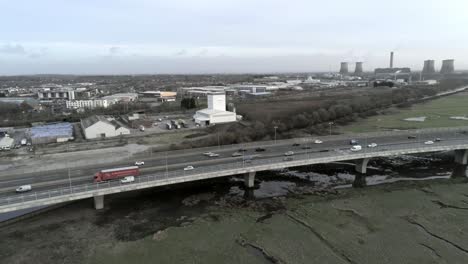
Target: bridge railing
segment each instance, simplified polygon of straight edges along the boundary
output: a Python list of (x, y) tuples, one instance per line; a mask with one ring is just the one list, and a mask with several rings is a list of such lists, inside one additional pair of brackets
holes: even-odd
[(274, 168), (283, 168), (297, 165), (298, 164), (304, 165), (308, 163), (314, 164), (314, 160), (326, 162), (331, 162), (326, 159), (335, 160), (350, 160), (358, 158), (381, 156), (386, 153), (393, 155), (400, 153), (416, 153), (438, 151), (446, 149), (463, 148), (468, 148), (468, 143), (466, 139), (453, 139), (442, 144), (426, 145), (422, 143), (414, 143), (398, 145), (384, 146), (379, 146), (375, 148), (367, 148), (365, 145), (362, 151), (352, 152), (348, 149), (336, 149), (326, 152), (307, 150), (303, 150), (297, 153), (289, 160), (288, 157), (261, 158), (248, 161), (241, 157), (239, 161), (223, 164), (200, 167), (193, 170), (186, 171), (182, 169), (173, 170), (135, 177), (135, 182), (124, 184), (119, 180), (113, 180), (101, 183), (93, 183), (67, 186), (43, 191), (37, 191), (0, 198), (0, 207), (10, 205), (32, 201), (42, 200), (57, 197), (70, 197), (76, 194), (85, 193), (92, 193), (89, 197), (101, 190), (116, 187), (130, 186), (134, 184), (162, 181), (176, 180), (180, 178), (186, 178), (190, 176), (202, 175), (207, 173), (228, 171), (239, 170), (247, 171), (251, 170), (255, 170), (264, 165), (273, 165)]

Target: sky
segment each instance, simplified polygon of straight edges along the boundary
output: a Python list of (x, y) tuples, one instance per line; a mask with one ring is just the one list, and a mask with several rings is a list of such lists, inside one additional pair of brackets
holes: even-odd
[(0, 75), (35, 74), (126, 74), (191, 73), (195, 74), (212, 73), (253, 73), (339, 71), (340, 61), (354, 62), (363, 61), (365, 70), (388, 66), (390, 50), (395, 52), (395, 67), (410, 67), (414, 70), (420, 70), (425, 59), (435, 59), (436, 68), (440, 68), (442, 59), (455, 59), (455, 69), (468, 69), (468, 17), (465, 13), (468, 8), (468, 0), (352, 0), (142, 0), (0, 0), (1, 11), (0, 22)]

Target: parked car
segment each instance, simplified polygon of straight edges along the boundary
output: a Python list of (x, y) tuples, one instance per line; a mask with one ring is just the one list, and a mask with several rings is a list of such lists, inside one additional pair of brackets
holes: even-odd
[(317, 140), (314, 141), (315, 144), (321, 144), (324, 142), (322, 141), (317, 139)]
[(424, 144), (429, 145), (434, 144), (434, 142), (429, 140), (430, 141), (425, 141)]
[(368, 145), (369, 148), (373, 148), (377, 147), (377, 144), (376, 143), (372, 143)]
[(30, 185), (21, 185), (23, 186), (19, 186), (18, 189), (17, 187), (15, 191), (18, 193), (27, 192), (32, 190), (32, 186)]
[(352, 139), (351, 141), (350, 139), (350, 144), (353, 145), (357, 145), (359, 143), (358, 140)]
[(262, 152), (266, 151), (266, 149), (261, 147), (259, 147), (254, 150), (257, 152)]
[(123, 178), (119, 181), (122, 183), (128, 183), (133, 182), (135, 181), (135, 177), (133, 176), (127, 176)]
[(300, 146), (300, 144), (299, 143), (295, 143), (291, 146)]
[(195, 168), (192, 166), (188, 166), (184, 168), (184, 172), (185, 171), (193, 170)]
[(355, 146), (352, 146), (350, 150), (353, 151), (358, 151), (362, 150), (362, 146), (358, 145), (353, 145)]
[(290, 156), (294, 155), (294, 152), (292, 151), (287, 151), (287, 153), (286, 151), (284, 155), (286, 156)]
[(236, 152), (231, 155), (232, 157), (236, 157), (243, 156), (243, 154), (239, 152)]

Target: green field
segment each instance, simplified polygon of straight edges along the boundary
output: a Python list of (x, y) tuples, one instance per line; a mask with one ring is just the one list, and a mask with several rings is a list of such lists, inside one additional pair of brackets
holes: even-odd
[[(408, 108), (401, 109), (395, 108), (390, 109), (389, 114), (375, 116), (360, 120), (349, 125), (348, 126), (340, 127), (340, 132), (360, 132), (379, 131), (393, 129), (413, 129), (422, 128), (443, 127), (464, 126), (468, 126), (468, 120), (454, 120), (449, 118), (453, 116), (464, 116), (468, 117), (468, 92), (457, 94), (433, 100), (423, 103), (416, 104)], [(406, 121), (403, 119), (418, 117), (422, 117), (426, 116), (425, 122)]]

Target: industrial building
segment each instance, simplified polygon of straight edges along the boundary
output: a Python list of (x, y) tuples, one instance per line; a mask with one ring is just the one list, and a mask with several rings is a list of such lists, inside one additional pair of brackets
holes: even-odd
[(81, 108), (93, 109), (99, 107), (106, 108), (118, 102), (116, 100), (96, 99), (91, 99), (89, 100), (78, 100), (66, 101), (66, 108), (71, 109), (83, 109)]
[(116, 94), (115, 94), (103, 97), (102, 99), (111, 101), (122, 102), (132, 102), (137, 100), (138, 98), (138, 94), (136, 93), (118, 93)]
[(423, 71), (422, 69), (422, 74), (434, 74), (436, 72), (435, 69), (435, 64), (434, 60), (425, 60), (424, 62)]
[(38, 98), (41, 100), (74, 100), (76, 97), (75, 91), (73, 89), (69, 88), (59, 88), (57, 89), (44, 89), (39, 91), (38, 94)]
[(455, 70), (454, 65), (454, 61), (453, 59), (449, 59), (447, 60), (443, 60), (440, 72), (442, 74), (447, 74), (454, 73)]
[(130, 130), (126, 127), (120, 122), (116, 120), (112, 117), (99, 116), (95, 115), (81, 120), (81, 126), (84, 133), (86, 139), (105, 138), (118, 136), (122, 135), (126, 135), (130, 134)]
[(30, 136), (32, 144), (43, 144), (50, 143), (65, 142), (74, 139), (73, 132), (73, 125), (70, 123), (56, 123), (54, 124), (50, 124), (35, 126), (30, 129)]
[(144, 97), (156, 98), (159, 101), (164, 102), (168, 102), (175, 101), (177, 96), (177, 92), (167, 91), (145, 91), (140, 94)]
[(207, 95), (208, 103), (208, 108), (197, 111), (193, 118), (196, 123), (202, 125), (208, 125), (213, 124), (233, 122), (237, 121), (236, 113), (232, 112), (226, 111), (226, 97), (225, 93), (212, 93)]

